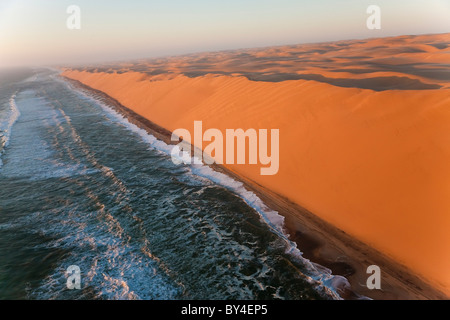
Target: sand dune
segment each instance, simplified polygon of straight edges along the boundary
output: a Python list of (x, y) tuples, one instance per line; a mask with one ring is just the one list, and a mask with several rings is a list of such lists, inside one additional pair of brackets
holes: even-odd
[(280, 169), (276, 176), (260, 176), (259, 166), (245, 165), (227, 165), (231, 170), (264, 186), (306, 208), (318, 216), (407, 266), (450, 295), (450, 172), (450, 34), (399, 37), (211, 53), (142, 61), (118, 65), (106, 65), (67, 70), (62, 74), (106, 93), (137, 113), (171, 131), (181, 127), (192, 130), (194, 120), (203, 120), (203, 129), (216, 128), (224, 131), (228, 128), (280, 129)]

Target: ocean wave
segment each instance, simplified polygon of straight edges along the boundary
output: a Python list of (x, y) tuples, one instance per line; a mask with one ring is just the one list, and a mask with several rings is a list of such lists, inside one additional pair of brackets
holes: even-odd
[(5, 225), (4, 229), (25, 228), (29, 232), (39, 234), (54, 240), (35, 246), (34, 249), (57, 250), (65, 250), (71, 253), (64, 256), (57, 267), (42, 280), (39, 286), (29, 291), (28, 296), (32, 299), (58, 299), (62, 297), (71, 298), (70, 293), (66, 288), (67, 275), (66, 270), (71, 265), (77, 265), (83, 272), (82, 278), (84, 290), (79, 294), (84, 299), (92, 298), (114, 300), (166, 300), (175, 299), (181, 295), (183, 290), (166, 275), (158, 272), (159, 268), (157, 261), (153, 259), (145, 259), (146, 256), (135, 247), (127, 242), (123, 234), (114, 234), (109, 231), (110, 224), (119, 222), (109, 220), (106, 224), (96, 225), (95, 222), (98, 218), (95, 213), (86, 213), (77, 209), (77, 205), (72, 205), (68, 211), (66, 207), (54, 208), (48, 211), (39, 211), (17, 219), (14, 225)]
[(15, 100), (17, 92), (10, 97), (9, 102), (9, 110), (6, 118), (2, 121), (0, 121), (0, 171), (3, 164), (2, 160), (2, 156), (9, 143), (11, 135), (12, 128), (14, 124), (20, 116), (20, 113), (16, 105)]
[[(323, 293), (330, 298), (340, 300), (341, 298), (337, 290), (350, 287), (348, 280), (344, 277), (337, 275), (333, 275), (331, 270), (315, 263), (303, 257), (303, 254), (295, 242), (289, 239), (289, 235), (284, 228), (284, 217), (277, 212), (269, 208), (254, 192), (247, 190), (242, 182), (236, 180), (225, 174), (216, 171), (208, 165), (200, 164), (191, 164), (193, 165), (179, 164), (185, 166), (194, 175), (205, 178), (212, 182), (229, 190), (241, 198), (260, 215), (261, 219), (268, 225), (272, 232), (279, 236), (286, 244), (286, 253), (295, 259), (306, 268), (305, 280), (316, 288), (317, 291)], [(69, 82), (59, 80), (75, 92), (86, 99), (93, 101), (109, 114), (113, 119), (121, 124), (129, 130), (135, 133), (152, 148), (169, 156), (172, 154), (173, 145), (169, 145), (150, 134), (145, 130), (128, 121), (128, 119), (108, 105), (97, 99), (85, 90), (73, 87)]]

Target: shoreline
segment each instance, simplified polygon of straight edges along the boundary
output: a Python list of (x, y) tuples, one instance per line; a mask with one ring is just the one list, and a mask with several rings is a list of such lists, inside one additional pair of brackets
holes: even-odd
[[(333, 275), (343, 275), (350, 283), (352, 289), (339, 292), (343, 299), (356, 299), (358, 295), (376, 299), (449, 299), (446, 295), (433, 287), (416, 275), (406, 267), (401, 265), (390, 258), (361, 242), (321, 219), (302, 207), (249, 179), (238, 174), (226, 167), (216, 164), (211, 166), (215, 170), (226, 174), (236, 180), (244, 183), (246, 189), (253, 192), (270, 208), (276, 211), (285, 218), (285, 227), (292, 241), (296, 242), (304, 258), (332, 270)], [(157, 138), (169, 144), (173, 144), (170, 131), (139, 115), (121, 104), (116, 100), (103, 92), (92, 88), (76, 80), (61, 76), (65, 80), (77, 87), (92, 93), (97, 98), (124, 116), (132, 123), (145, 130)], [(374, 264), (380, 266), (382, 271), (381, 290), (370, 290), (365, 287), (365, 283), (369, 275), (365, 273), (367, 267)]]

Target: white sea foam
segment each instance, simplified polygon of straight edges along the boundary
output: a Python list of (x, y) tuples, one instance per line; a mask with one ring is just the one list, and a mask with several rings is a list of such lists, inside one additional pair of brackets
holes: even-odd
[(12, 128), (14, 124), (20, 116), (20, 113), (16, 105), (15, 100), (17, 92), (10, 97), (9, 102), (9, 110), (6, 117), (3, 121), (0, 121), (0, 147), (3, 149), (0, 149), (0, 171), (3, 164), (2, 159), (2, 155), (5, 149), (9, 144)]
[(34, 82), (38, 79), (38, 74), (35, 74), (29, 77), (24, 80), (20, 81), (23, 83)]
[(96, 225), (91, 219), (95, 221), (99, 218), (95, 213), (78, 210), (75, 204), (69, 211), (66, 207), (54, 208), (49, 211), (39, 211), (16, 219), (16, 224), (8, 228), (25, 228), (29, 232), (38, 232), (54, 240), (35, 246), (36, 249), (43, 248), (64, 249), (72, 251), (70, 255), (66, 255), (59, 263), (60, 267), (56, 268), (44, 278), (36, 289), (30, 290), (29, 294), (31, 299), (53, 299), (64, 293), (67, 275), (65, 268), (71, 265), (78, 265), (83, 272), (83, 288), (91, 287), (95, 290), (97, 298), (104, 299), (128, 300), (143, 299), (147, 300), (161, 299), (165, 300), (176, 299), (183, 290), (165, 274), (162, 275), (156, 271), (159, 267), (155, 259), (147, 259), (138, 249), (127, 243), (120, 230), (116, 233), (110, 233), (111, 224), (119, 224), (113, 217), (109, 217), (107, 223)]
[[(189, 165), (181, 164), (188, 167), (192, 174), (205, 178), (217, 184), (226, 188), (240, 197), (259, 214), (262, 219), (271, 229), (276, 234), (286, 243), (286, 252), (303, 264), (308, 271), (305, 280), (312, 284), (319, 291), (324, 292), (330, 297), (334, 299), (342, 299), (338, 293), (338, 289), (349, 288), (350, 284), (346, 278), (336, 275), (332, 275), (331, 270), (304, 258), (302, 252), (297, 248), (297, 244), (290, 239), (284, 228), (284, 217), (277, 212), (268, 208), (262, 200), (253, 192), (246, 189), (243, 183), (232, 178), (225, 174), (213, 170), (210, 166), (204, 165)], [(147, 143), (153, 148), (171, 157), (173, 145), (168, 145), (134, 124), (129, 122), (127, 118), (83, 90), (74, 87), (65, 81), (61, 81), (78, 94), (102, 107), (110, 116), (131, 131), (139, 135), (143, 141)]]

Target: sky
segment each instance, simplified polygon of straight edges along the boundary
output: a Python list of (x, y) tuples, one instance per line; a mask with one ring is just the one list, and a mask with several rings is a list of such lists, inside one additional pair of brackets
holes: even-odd
[[(23, 65), (67, 65), (113, 61), (200, 52), (279, 45), (379, 37), (409, 34), (443, 33), (450, 32), (450, 0), (229, 0), (34, 0), (0, 0), (0, 67), (9, 67)], [(366, 12), (368, 5), (379, 5), (381, 12), (381, 30), (369, 30), (366, 26), (366, 21), (369, 16)], [(66, 22), (70, 15), (66, 11), (71, 4), (80, 7), (80, 29), (72, 30), (68, 28)]]

